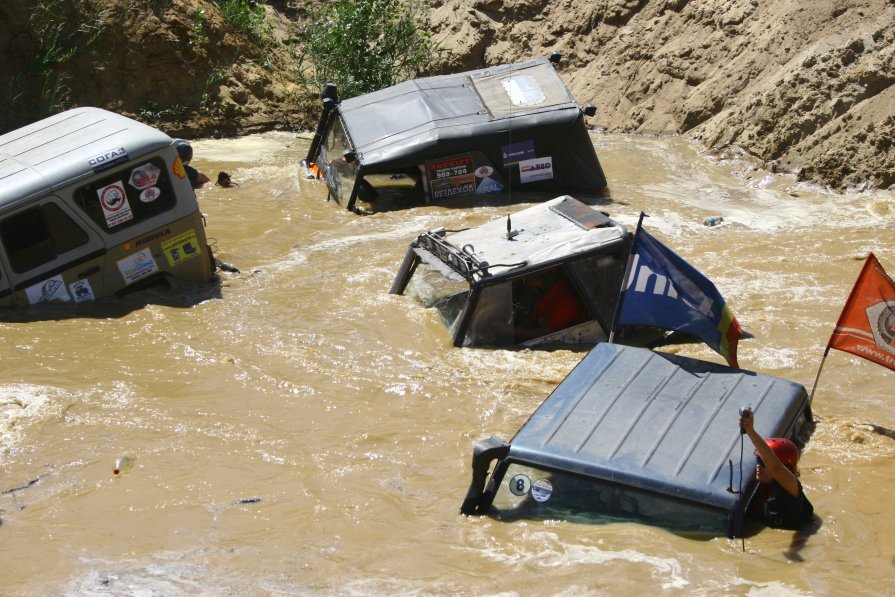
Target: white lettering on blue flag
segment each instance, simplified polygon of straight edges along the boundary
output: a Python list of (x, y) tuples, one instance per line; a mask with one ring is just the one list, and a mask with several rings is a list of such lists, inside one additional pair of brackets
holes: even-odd
[(712, 283), (693, 267), (641, 228), (637, 236), (637, 245), (632, 256), (631, 275), (626, 286), (617, 322), (618, 325), (644, 325), (670, 330), (676, 330), (694, 334), (717, 350), (721, 339), (719, 329), (724, 301)]

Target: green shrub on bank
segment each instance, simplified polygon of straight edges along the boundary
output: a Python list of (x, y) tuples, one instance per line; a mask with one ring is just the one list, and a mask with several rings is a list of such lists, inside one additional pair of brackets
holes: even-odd
[(270, 39), (270, 26), (266, 19), (266, 15), (263, 5), (263, 0), (217, 0), (218, 7), (225, 21), (229, 23), (237, 33), (244, 35), (260, 46), (265, 45)]
[(320, 12), (303, 31), (300, 38), (302, 60), (309, 69), (300, 76), (307, 90), (317, 94), (325, 83), (337, 83), (340, 98), (351, 97), (393, 85), (401, 81), (414, 78), (426, 72), (436, 47), (428, 30), (428, 3), (422, 0), (336, 0), (323, 4)]
[[(21, 37), (34, 43), (27, 59), (7, 62), (0, 84), (0, 134), (74, 106), (93, 104), (94, 98), (86, 95), (76, 73), (83, 73), (87, 62), (103, 67), (105, 59), (99, 48), (114, 46), (116, 51), (122, 51), (120, 20), (125, 14), (142, 19), (149, 12), (165, 26), (178, 24), (175, 14), (191, 7), (191, 29), (178, 41), (190, 47), (182, 53), (186, 68), (193, 69), (192, 63), (211, 62), (214, 69), (203, 88), (200, 78), (193, 99), (181, 93), (181, 101), (171, 105), (160, 105), (156, 97), (148, 97), (141, 106), (126, 106), (151, 122), (188, 118), (195, 110), (213, 114), (219, 105), (219, 74), (235, 63), (210, 58), (210, 44), (224, 35), (214, 30), (215, 24), (220, 28), (221, 19), (211, 17), (216, 11), (236, 36), (238, 48), (225, 56), (235, 55), (236, 62), (247, 61), (269, 64), (275, 43), (263, 0), (205, 0), (195, 3), (184, 0), (122, 0), (116, 3), (91, 0), (13, 0), (31, 5), (31, 13)], [(110, 32), (109, 25), (116, 22), (114, 30)], [(172, 42), (172, 52), (180, 53)]]
[(30, 18), (28, 34), (35, 40), (35, 51), (27, 62), (19, 64), (0, 88), (0, 132), (4, 132), (27, 122), (64, 110), (72, 105), (70, 62), (79, 51), (93, 53), (93, 47), (105, 29), (105, 13), (86, 0), (46, 0), (36, 4)]

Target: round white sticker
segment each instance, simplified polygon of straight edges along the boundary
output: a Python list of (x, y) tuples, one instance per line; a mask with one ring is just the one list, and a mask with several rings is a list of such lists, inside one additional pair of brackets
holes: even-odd
[(532, 498), (538, 502), (545, 502), (550, 499), (553, 490), (552, 485), (548, 479), (539, 479), (532, 484), (531, 490)]
[(509, 482), (510, 492), (517, 496), (523, 496), (527, 494), (531, 487), (531, 481), (525, 474), (516, 474)]
[(145, 203), (151, 202), (157, 199), (161, 194), (161, 192), (158, 187), (149, 187), (142, 191), (140, 195), (140, 200)]
[(486, 178), (492, 175), (494, 171), (493, 167), (487, 166), (481, 166), (475, 170), (475, 175), (479, 178)]

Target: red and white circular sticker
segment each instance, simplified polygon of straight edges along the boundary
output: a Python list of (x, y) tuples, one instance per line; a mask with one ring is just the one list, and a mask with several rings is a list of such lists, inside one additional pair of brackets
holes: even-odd
[(123, 186), (113, 184), (108, 186), (101, 190), (100, 195), (100, 200), (105, 210), (109, 212), (115, 212), (121, 209), (126, 203), (126, 197)]
[(140, 195), (140, 200), (145, 203), (149, 203), (156, 200), (161, 194), (161, 192), (158, 187), (149, 187), (142, 191)]

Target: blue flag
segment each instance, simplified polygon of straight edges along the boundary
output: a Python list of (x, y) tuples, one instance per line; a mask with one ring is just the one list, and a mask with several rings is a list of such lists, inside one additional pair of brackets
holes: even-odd
[(738, 341), (742, 336), (742, 330), (714, 284), (693, 267), (638, 225), (631, 257), (631, 267), (626, 286), (621, 293), (619, 309), (613, 328), (623, 325), (641, 325), (689, 333), (698, 337), (724, 357), (731, 366), (737, 367), (736, 350)]

